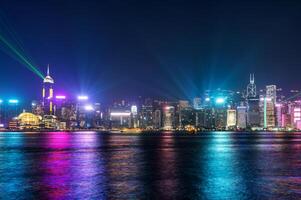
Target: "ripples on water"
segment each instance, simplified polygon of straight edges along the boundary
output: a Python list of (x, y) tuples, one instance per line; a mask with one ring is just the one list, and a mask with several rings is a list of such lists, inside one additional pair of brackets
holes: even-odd
[(125, 135), (114, 135), (92, 132), (72, 133), (56, 132), (54, 133), (0, 133), (0, 199), (234, 199), (296, 199), (301, 198), (301, 133), (209, 133), (189, 136), (165, 134)]

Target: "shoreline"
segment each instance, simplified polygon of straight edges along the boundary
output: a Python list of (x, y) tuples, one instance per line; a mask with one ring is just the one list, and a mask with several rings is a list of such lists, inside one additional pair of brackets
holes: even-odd
[(213, 132), (218, 133), (301, 133), (301, 130), (283, 131), (282, 130), (276, 131), (268, 130), (270, 131), (264, 130), (258, 130), (254, 131), (250, 130), (239, 131), (227, 130), (216, 130), (196, 131), (192, 132), (183, 130), (184, 131), (176, 130), (143, 130), (138, 132), (136, 131), (128, 131), (104, 130), (100, 130), (94, 129), (86, 130), (88, 129), (85, 129), (81, 130), (0, 130), (0, 133), (20, 133), (24, 132), (29, 133), (46, 133), (57, 132), (57, 133), (61, 132), (70, 133), (91, 132), (101, 133), (114, 134), (125, 134), (123, 135), (132, 134), (138, 135), (141, 134), (151, 134), (155, 133), (166, 134), (185, 134), (189, 135), (205, 133), (209, 133)]

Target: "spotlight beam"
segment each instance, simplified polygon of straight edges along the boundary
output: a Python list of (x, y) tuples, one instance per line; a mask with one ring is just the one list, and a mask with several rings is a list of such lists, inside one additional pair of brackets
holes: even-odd
[(17, 60), (21, 63), (24, 64), (27, 68), (33, 72), (41, 78), (44, 79), (44, 77), (42, 73), (34, 66), (16, 49), (2, 36), (0, 34), (0, 39), (15, 55), (21, 60)]

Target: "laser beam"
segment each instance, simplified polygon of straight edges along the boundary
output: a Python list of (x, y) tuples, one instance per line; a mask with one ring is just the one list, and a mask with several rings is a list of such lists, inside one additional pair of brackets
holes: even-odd
[(10, 51), (12, 51), (17, 58), (21, 60), (17, 60), (22, 64), (41, 78), (44, 79), (44, 77), (42, 73), (32, 64), (24, 57), (26, 56), (24, 56), (11, 44), (1, 35), (0, 36), (0, 41), (3, 41), (1, 42), (7, 46), (5, 47), (8, 47)]

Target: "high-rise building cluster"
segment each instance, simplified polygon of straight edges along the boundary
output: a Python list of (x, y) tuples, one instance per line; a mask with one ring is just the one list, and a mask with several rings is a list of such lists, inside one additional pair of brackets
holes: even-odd
[(95, 129), (117, 131), (128, 130), (132, 131), (151, 130), (184, 130), (188, 131), (233, 130), (237, 131), (242, 130), (271, 130), (280, 131), (301, 130), (301, 100), (297, 98), (301, 95), (298, 90), (291, 90), (288, 94), (284, 95), (283, 91), (275, 85), (268, 85), (263, 89), (257, 90), (254, 74), (250, 74), (250, 81), (245, 90), (239, 92), (219, 89), (213, 90), (208, 90), (191, 100), (180, 100), (172, 101), (160, 100), (149, 98), (144, 99), (140, 97), (135, 100), (130, 101), (122, 100), (114, 102), (110, 105), (106, 106), (96, 102), (92, 102), (87, 95), (81, 95), (71, 98), (64, 95), (55, 93), (54, 80), (50, 75), (50, 71), (48, 66), (46, 75), (43, 81), (41, 99), (31, 103), (31, 109), (23, 110), (18, 99), (0, 100), (0, 128), (4, 129), (37, 130), (65, 130), (88, 129)]

